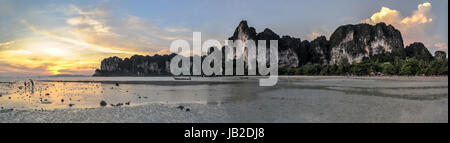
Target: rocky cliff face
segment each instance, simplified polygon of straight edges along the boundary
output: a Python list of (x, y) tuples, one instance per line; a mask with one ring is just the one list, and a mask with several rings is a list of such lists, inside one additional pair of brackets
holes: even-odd
[(257, 39), (256, 36), (257, 35), (256, 31), (254, 27), (249, 27), (247, 23), (247, 21), (241, 21), (235, 30), (235, 31), (232, 37), (229, 38), (229, 40), (241, 40), (245, 42), (249, 39)]
[[(241, 21), (237, 27), (229, 40), (241, 40), (244, 42), (251, 40), (278, 40), (278, 46), (279, 68), (288, 68), (302, 66), (309, 63), (314, 64), (338, 64), (345, 59), (350, 63), (359, 62), (364, 58), (379, 54), (388, 53), (391, 55), (403, 57), (414, 57), (419, 59), (428, 61), (433, 59), (427, 48), (421, 43), (414, 43), (404, 48), (402, 37), (400, 32), (392, 26), (381, 23), (374, 25), (364, 24), (350, 25), (346, 25), (338, 27), (328, 41), (325, 36), (318, 37), (311, 41), (303, 40), (289, 36), (280, 36), (270, 29), (267, 28), (258, 34), (254, 28), (248, 26), (247, 21)], [(145, 76), (146, 75), (170, 75), (170, 60), (175, 54), (161, 56), (160, 55), (150, 56), (142, 56), (136, 55), (129, 58), (121, 59), (117, 57), (112, 57), (104, 59), (101, 63), (101, 69), (96, 70), (96, 76), (127, 75)], [(435, 59), (446, 59), (446, 52), (439, 51), (435, 53)], [(244, 56), (246, 64), (248, 55), (245, 47), (240, 47), (244, 49)], [(243, 58), (235, 55), (224, 58), (230, 60), (234, 58)], [(266, 57), (270, 57), (268, 51)]]
[(447, 59), (447, 56), (445, 52), (443, 51), (436, 51), (435, 53), (435, 57), (433, 57), (437, 60), (443, 60)]
[(414, 43), (406, 47), (405, 50), (406, 57), (410, 58), (414, 57), (421, 60), (428, 61), (432, 60), (433, 58), (433, 57), (426, 47), (425, 47), (423, 43), (417, 42)]
[(309, 50), (311, 57), (311, 59), (310, 59), (312, 63), (326, 64), (327, 63), (330, 61), (330, 46), (328, 41), (327, 41), (325, 36), (322, 36), (318, 37), (309, 43)]
[(351, 63), (354, 61), (359, 62), (365, 57), (367, 57), (387, 52), (395, 53), (401, 55), (403, 52), (403, 42), (402, 37), (400, 32), (391, 25), (387, 25), (383, 23), (379, 23), (375, 25), (364, 24), (352, 25), (347, 25), (337, 28), (335, 32), (331, 35), (330, 40), (331, 55), (330, 56), (330, 64), (334, 64), (339, 63), (342, 59), (346, 58)]
[(119, 67), (119, 63), (123, 62), (122, 61), (122, 59), (115, 56), (114, 57), (110, 57), (103, 60), (102, 59), (101, 66), (101, 70), (104, 71), (111, 72), (119, 70), (122, 70)]
[(94, 76), (125, 76), (123, 75), (132, 76), (137, 76), (160, 75), (169, 75), (170, 69), (169, 70), (170, 59), (176, 55), (172, 54), (170, 55), (166, 55), (162, 56), (158, 55), (152, 56), (144, 56), (136, 55), (129, 58), (122, 59), (118, 57), (112, 57), (102, 60), (100, 69), (96, 70)]
[[(245, 42), (248, 40), (253, 40), (257, 43), (258, 40), (278, 40), (279, 41), (278, 45), (279, 45), (278, 53), (279, 63), (279, 68), (294, 67), (298, 67), (299, 63), (298, 55), (295, 51), (295, 46), (289, 44), (296, 44), (294, 43), (280, 43), (283, 42), (290, 42), (288, 41), (282, 41), (280, 40), (280, 36), (278, 35), (270, 29), (266, 28), (261, 32), (260, 33), (256, 33), (255, 28), (251, 27), (248, 26), (247, 21), (241, 21), (237, 28), (236, 29), (232, 37), (229, 38), (229, 40), (243, 40), (241, 41)], [(247, 62), (248, 53), (247, 55), (247, 49), (244, 49), (244, 54), (246, 64)], [(267, 55), (265, 56), (269, 57), (269, 49), (267, 49)], [(269, 41), (265, 42), (269, 45)], [(240, 56), (236, 56), (237, 59)]]

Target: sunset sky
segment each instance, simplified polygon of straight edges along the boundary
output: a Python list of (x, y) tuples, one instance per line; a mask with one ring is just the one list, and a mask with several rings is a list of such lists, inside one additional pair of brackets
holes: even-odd
[(432, 53), (437, 50), (442, 50), (448, 52), (448, 0), (440, 0), (419, 1), (411, 0), (288, 0), (284, 1), (242, 0), (213, 1), (209, 0), (178, 1), (172, 0), (137, 1), (131, 0), (122, 1), (116, 0), (70, 0), (66, 1), (56, 0), (0, 0), (0, 76), (24, 76), (70, 74), (92, 75), (102, 59), (111, 56), (127, 57), (137, 54), (151, 55), (168, 53), (169, 44), (176, 39), (192, 39), (192, 31), (202, 32), (203, 39), (213, 38), (219, 40), (224, 40), (232, 34), (239, 21), (246, 20), (260, 32), (266, 27), (281, 35), (288, 35), (301, 38), (303, 40), (310, 40), (323, 34), (328, 38), (337, 27), (344, 24), (368, 23), (373, 24), (380, 22), (391, 24), (401, 31), (406, 45), (416, 41), (423, 42)]

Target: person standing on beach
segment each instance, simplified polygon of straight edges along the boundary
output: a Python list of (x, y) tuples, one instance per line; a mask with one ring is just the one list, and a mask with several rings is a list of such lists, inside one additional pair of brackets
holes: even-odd
[(34, 93), (34, 85), (35, 85), (33, 80), (31, 79), (29, 79), (31, 84), (31, 93)]

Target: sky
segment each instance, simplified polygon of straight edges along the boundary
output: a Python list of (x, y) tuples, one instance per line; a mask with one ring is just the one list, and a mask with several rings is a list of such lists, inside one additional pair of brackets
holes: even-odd
[(71, 0), (64, 1), (57, 0), (0, 0), (0, 76), (33, 76), (66, 74), (85, 75), (92, 75), (95, 69), (99, 68), (101, 60), (110, 56), (129, 57), (135, 54), (148, 55), (169, 53), (169, 46), (172, 41), (177, 39), (192, 40), (192, 32), (202, 32), (202, 40), (209, 39), (225, 40), (233, 34), (234, 30), (241, 20), (245, 20), (259, 32), (265, 28), (269, 28), (279, 35), (288, 35), (306, 40), (311, 40), (321, 35), (330, 36), (338, 26), (346, 24), (355, 24), (362, 23), (375, 24), (379, 22), (384, 22), (392, 25), (401, 31), (405, 46), (415, 42), (423, 42), (432, 54), (439, 49), (448, 53), (448, 0), (442, 0), (338, 0), (285, 0), (281, 1), (265, 0), (187, 0), (183, 1), (175, 0)]

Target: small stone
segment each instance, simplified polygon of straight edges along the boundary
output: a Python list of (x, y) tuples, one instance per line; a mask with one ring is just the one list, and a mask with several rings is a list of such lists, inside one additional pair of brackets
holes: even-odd
[(64, 99), (61, 99), (61, 102), (64, 102)]
[(190, 112), (190, 108), (186, 108), (185, 112), (186, 110), (186, 112)]
[(49, 96), (51, 94), (47, 93), (46, 92), (45, 96)]
[(100, 103), (100, 106), (104, 107), (105, 106), (108, 104), (106, 102), (102, 100)]
[(126, 102), (125, 105), (130, 105), (130, 102)]
[(119, 83), (115, 83), (116, 86), (119, 86)]
[(70, 107), (74, 106), (74, 104), (69, 104), (69, 108)]
[(181, 106), (181, 105), (177, 107), (178, 109), (183, 110), (184, 108), (184, 106)]

